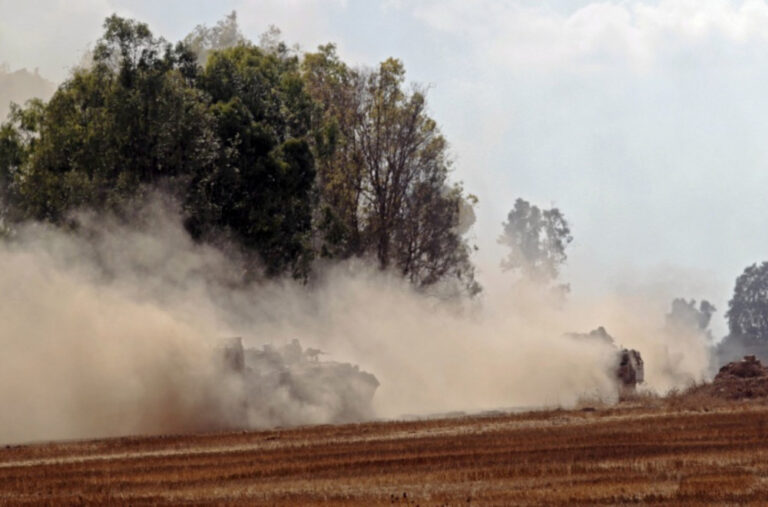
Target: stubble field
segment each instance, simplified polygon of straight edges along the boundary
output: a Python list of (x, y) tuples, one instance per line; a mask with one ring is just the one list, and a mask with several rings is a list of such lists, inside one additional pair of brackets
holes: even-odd
[(693, 503), (764, 504), (768, 499), (768, 407), (762, 404), (726, 403), (711, 407), (632, 404), (611, 408), (494, 415), (408, 422), (387, 422), (189, 436), (140, 437), (0, 447), (0, 504), (147, 504), (170, 503), (310, 504), (317, 503), (355, 505), (387, 504), (420, 505), (603, 503), (610, 504), (633, 502), (682, 504)]

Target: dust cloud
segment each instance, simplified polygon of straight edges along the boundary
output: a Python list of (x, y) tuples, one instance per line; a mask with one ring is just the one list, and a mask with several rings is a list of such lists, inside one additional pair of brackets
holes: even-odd
[[(698, 335), (670, 337), (662, 332), (664, 312), (660, 302), (623, 297), (601, 301), (554, 301), (548, 291), (498, 280), (476, 301), (452, 302), (416, 291), (396, 276), (378, 272), (362, 260), (327, 267), (307, 285), (291, 280), (264, 281), (250, 286), (241, 285), (242, 264), (225, 250), (193, 243), (181, 225), (181, 219), (173, 204), (157, 197), (130, 221), (81, 214), (77, 231), (64, 232), (34, 223), (19, 228), (13, 236), (0, 242), (0, 290), (4, 295), (0, 317), (0, 442), (215, 430), (333, 422), (457, 411), (475, 411), (514, 407), (573, 406), (583, 399), (617, 400), (616, 349), (605, 342), (576, 340), (566, 334), (605, 326), (621, 346), (639, 349), (645, 360), (647, 389), (661, 392), (707, 378), (710, 345)], [(234, 370), (222, 360), (222, 338), (243, 337), (244, 349)]]

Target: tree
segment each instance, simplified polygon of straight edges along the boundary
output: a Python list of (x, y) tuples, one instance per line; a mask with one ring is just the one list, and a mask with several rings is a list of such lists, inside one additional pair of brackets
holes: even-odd
[(405, 69), (399, 60), (387, 59), (375, 70), (352, 70), (339, 60), (332, 45), (319, 47), (319, 52), (305, 56), (304, 69), (309, 91), (321, 106), (320, 120), (315, 123), (314, 147), (319, 162), (320, 226), (324, 253), (343, 257), (374, 255), (381, 270), (393, 268), (422, 288), (452, 279), (472, 295), (479, 291), (469, 257), (471, 251), (459, 228), (462, 210), (473, 204), (464, 197), (462, 186), (448, 183), (451, 162), (447, 155), (448, 146), (435, 121), (427, 115), (424, 90), (416, 86), (405, 90)]
[(205, 66), (209, 54), (213, 51), (224, 49), (247, 43), (247, 41), (241, 32), (238, 25), (236, 12), (232, 11), (231, 13), (213, 27), (208, 27), (204, 25), (199, 25), (189, 34), (184, 38), (184, 44), (197, 56), (197, 60), (200, 65)]
[(7, 122), (0, 124), (0, 235), (5, 236), (9, 231), (10, 223), (20, 220), (19, 211), (20, 197), (18, 181), (19, 174), (33, 152), (38, 140), (36, 134), (44, 113), (44, 104), (39, 98), (28, 101), (25, 108), (12, 103)]
[[(104, 35), (93, 50), (93, 65), (73, 70), (72, 76), (60, 86), (48, 104), (36, 103), (16, 113), (14, 122), (0, 128), (0, 182), (5, 194), (13, 193), (19, 218), (41, 219), (57, 223), (68, 222), (71, 210), (82, 207), (120, 211), (142, 189), (159, 187), (177, 197), (184, 205), (186, 226), (195, 239), (209, 242), (226, 235), (242, 248), (250, 261), (248, 275), (255, 275), (263, 267), (268, 275), (278, 275), (288, 271), (301, 278), (307, 275), (312, 257), (310, 241), (314, 162), (308, 140), (313, 103), (304, 90), (297, 57), (268, 53), (243, 42), (230, 49), (212, 52), (202, 72), (193, 53), (183, 43), (174, 46), (152, 35), (146, 24), (112, 16), (104, 22)], [(206, 44), (221, 45), (237, 30), (234, 14), (206, 38)]]
[(427, 113), (424, 89), (405, 86), (405, 71), (399, 60), (389, 59), (374, 70), (352, 70), (338, 59), (331, 44), (301, 59), (279, 39), (279, 31), (271, 29), (257, 47), (242, 39), (234, 12), (212, 29), (200, 26), (182, 43), (173, 45), (153, 35), (146, 24), (116, 16), (105, 19), (104, 34), (92, 51), (92, 63), (75, 68), (46, 105), (39, 101), (15, 109), (8, 122), (0, 126), (0, 190), (4, 207), (2, 220), (39, 219), (61, 225), (72, 223), (74, 208), (125, 211), (147, 189), (158, 187), (182, 201), (186, 228), (197, 241), (230, 241), (243, 248), (250, 276), (263, 272), (272, 277), (286, 273), (306, 280), (316, 253), (329, 258), (372, 257), (382, 269), (397, 271), (421, 288), (450, 284), (474, 295), (479, 289), (470, 260), (471, 249), (464, 236), (472, 221), (475, 199), (448, 179), (451, 164), (444, 137)]
[(565, 251), (572, 238), (569, 225), (558, 208), (543, 210), (518, 197), (512, 210), (508, 213), (507, 221), (503, 223), (503, 232), (497, 242), (510, 248), (507, 258), (502, 261), (502, 268), (506, 271), (512, 271), (534, 282), (547, 284), (557, 279), (560, 267), (567, 259)]
[(696, 300), (692, 300), (688, 301), (683, 298), (677, 298), (673, 300), (670, 313), (666, 315), (666, 325), (667, 329), (674, 332), (695, 333), (701, 333), (711, 340), (712, 338), (711, 333), (708, 329), (711, 318), (716, 309), (713, 305), (706, 300), (702, 300), (697, 307)]
[(8, 195), (11, 190), (11, 186), (13, 182), (15, 173), (23, 163), (26, 156), (26, 151), (19, 132), (11, 123), (5, 123), (0, 126), (0, 195), (5, 202), (8, 198)]
[(213, 123), (204, 95), (193, 86), (197, 71), (194, 58), (184, 46), (175, 47), (153, 36), (145, 24), (111, 15), (104, 23), (105, 34), (94, 49), (94, 64), (89, 69), (78, 69), (60, 87), (38, 115), (35, 146), (27, 161), (16, 170), (15, 179), (20, 196), (19, 205), (23, 216), (57, 222), (64, 220), (69, 210), (83, 206), (101, 208), (115, 205), (136, 192), (141, 185), (164, 185), (179, 193), (190, 174), (210, 165), (217, 151), (217, 141), (214, 136)]
[[(268, 275), (275, 275), (288, 271), (298, 278), (304, 278), (308, 275), (312, 253), (310, 241), (312, 208), (312, 192), (315, 176), (314, 160), (308, 142), (312, 103), (305, 91), (298, 70), (298, 60), (268, 53), (255, 46), (241, 45), (211, 53), (200, 79), (200, 86), (212, 100), (211, 111), (216, 120), (216, 132), (222, 146), (214, 167), (199, 172), (192, 183), (186, 202), (188, 230), (198, 239), (210, 238), (224, 231), (249, 251), (257, 253)], [(258, 271), (255, 260), (249, 271), (252, 276)]]
[(27, 161), (37, 142), (37, 133), (44, 114), (45, 106), (39, 98), (28, 101), (24, 108), (12, 103), (7, 122), (0, 124), (0, 194), (6, 201), (14, 191), (16, 174)]
[(323, 257), (338, 258), (342, 259), (357, 255), (363, 255), (367, 249), (362, 236), (362, 221), (365, 210), (361, 208), (364, 179), (364, 162), (355, 129), (359, 118), (362, 97), (360, 72), (350, 68), (338, 58), (333, 44), (318, 47), (318, 52), (305, 54), (302, 64), (303, 73), (308, 91), (316, 102), (316, 110), (313, 116), (313, 150), (316, 156), (318, 173), (317, 178), (319, 201), (315, 217), (317, 233), (315, 237), (315, 247)]
[(733, 296), (729, 302), (729, 308), (726, 314), (731, 336), (761, 341), (768, 341), (768, 262), (764, 262), (760, 265), (754, 264), (746, 268), (742, 274), (737, 278)]

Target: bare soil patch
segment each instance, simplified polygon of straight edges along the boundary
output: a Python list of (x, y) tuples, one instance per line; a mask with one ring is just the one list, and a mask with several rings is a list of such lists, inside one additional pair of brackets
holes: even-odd
[(762, 399), (768, 398), (768, 369), (754, 356), (746, 356), (741, 360), (728, 363), (721, 368), (711, 383), (691, 389), (688, 395), (693, 396), (702, 395), (729, 400), (739, 400)]

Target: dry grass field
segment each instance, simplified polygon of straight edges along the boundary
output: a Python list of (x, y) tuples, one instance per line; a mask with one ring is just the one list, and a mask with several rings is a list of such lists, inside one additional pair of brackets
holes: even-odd
[(212, 504), (316, 504), (485, 505), (581, 503), (764, 504), (768, 501), (768, 406), (763, 404), (683, 402), (648, 400), (616, 407), (405, 422), (387, 422), (189, 436), (138, 437), (5, 447), (0, 448), (0, 504)]

